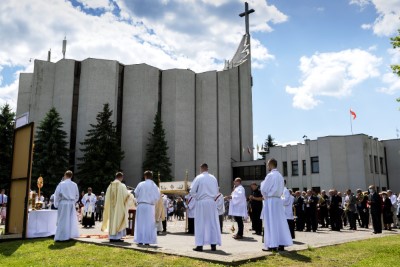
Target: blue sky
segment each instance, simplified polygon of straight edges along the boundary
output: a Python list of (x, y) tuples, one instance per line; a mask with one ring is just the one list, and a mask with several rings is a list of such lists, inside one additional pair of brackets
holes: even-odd
[[(400, 63), (400, 52), (392, 49), (389, 38), (395, 36), (400, 26), (400, 0), (248, 0), (250, 7), (257, 11), (250, 16), (250, 28), (252, 37), (254, 146), (263, 142), (270, 133), (279, 144), (303, 142), (303, 134), (312, 139), (322, 136), (350, 134), (350, 107), (358, 114), (353, 123), (353, 133), (362, 133), (383, 139), (397, 138), (395, 129), (399, 128), (400, 104), (395, 101), (400, 92), (400, 79), (391, 74), (389, 64)], [(198, 72), (223, 69), (223, 60), (232, 58), (244, 31), (244, 19), (237, 15), (244, 10), (243, 0), (132, 0), (58, 0), (20, 1), (4, 0), (0, 6), (0, 105), (6, 102), (16, 107), (19, 72), (33, 72), (33, 59), (46, 59), (48, 50), (52, 48), (52, 62), (61, 60), (61, 42), (65, 35), (68, 40), (67, 57), (79, 60), (91, 57), (117, 60), (125, 64), (146, 63), (163, 69), (174, 68), (189, 68)]]

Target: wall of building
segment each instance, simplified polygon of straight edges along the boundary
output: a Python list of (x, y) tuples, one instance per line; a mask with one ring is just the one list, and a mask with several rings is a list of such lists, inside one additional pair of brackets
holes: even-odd
[(218, 169), (217, 180), (218, 178), (221, 193), (225, 194), (231, 193), (232, 185), (231, 148), (231, 113), (230, 90), (230, 86), (229, 71), (222, 71), (217, 73), (218, 75), (217, 82), (218, 86), (217, 90), (218, 98), (217, 108), (218, 124)]
[(117, 116), (118, 77), (119, 69), (119, 65), (117, 61), (93, 59), (87, 59), (83, 61), (82, 60), (81, 69), (78, 112), (77, 129), (76, 154), (75, 152), (76, 163), (79, 163), (78, 158), (83, 156), (80, 150), (81, 146), (80, 142), (84, 140), (90, 128), (90, 124), (96, 124), (96, 117), (98, 113), (102, 111), (105, 103), (109, 103), (109, 107), (113, 112), (112, 120), (116, 124)]
[(197, 103), (195, 89), (196, 84), (195, 79), (195, 73), (189, 70), (183, 70), (174, 69), (162, 71), (162, 106), (161, 108), (163, 124), (166, 131), (166, 138), (169, 148), (169, 155), (172, 165), (172, 175), (177, 181), (184, 180), (187, 169), (188, 172), (190, 182), (199, 171), (199, 167), (195, 166), (195, 161), (196, 154), (195, 150), (196, 142), (196, 121), (195, 112)]
[(212, 71), (197, 74), (190, 70), (180, 69), (161, 70), (145, 64), (140, 64), (123, 66), (116, 61), (89, 58), (81, 62), (64, 58), (57, 63), (35, 60), (34, 74), (20, 74), (20, 86), (17, 111), (17, 115), (30, 111), (30, 120), (38, 124), (52, 106), (56, 107), (64, 122), (63, 130), (68, 134), (71, 150), (76, 152), (70, 156), (70, 163), (75, 165), (75, 172), (79, 163), (78, 158), (82, 157), (81, 146), (92, 124), (96, 124), (96, 116), (102, 111), (104, 103), (108, 103), (113, 113), (112, 120), (121, 130), (121, 145), (126, 154), (121, 164), (128, 185), (135, 187), (142, 177), (142, 165), (145, 157), (149, 134), (152, 130), (155, 112), (160, 109), (169, 149), (168, 153), (172, 166), (172, 176), (177, 180), (184, 180), (187, 169), (190, 181), (199, 173), (199, 165), (204, 162), (208, 163), (210, 172), (216, 176), (224, 194), (230, 193), (232, 184), (232, 162), (252, 161), (252, 153), (248, 153), (248, 148), (252, 149), (252, 99), (250, 61), (238, 67), (218, 72)]
[(56, 108), (60, 115), (64, 124), (62, 129), (67, 133), (67, 143), (70, 139), (70, 135), (72, 118), (73, 92), (74, 86), (74, 80), (75, 60), (63, 59), (55, 63), (55, 74), (53, 92), (53, 98), (52, 105)]
[[(283, 162), (287, 162), (288, 174), (285, 178), (289, 187), (302, 189), (316, 187), (322, 189), (328, 189), (335, 188), (340, 191), (344, 191), (349, 188), (353, 190), (359, 188), (366, 190), (369, 184), (375, 184), (381, 188), (387, 188), (386, 174), (382, 172), (380, 168), (376, 171), (370, 172), (369, 159), (369, 153), (372, 157), (377, 156), (378, 160), (383, 154), (383, 150), (384, 146), (382, 142), (368, 138), (366, 135), (360, 134), (361, 135), (341, 136), (331, 136), (321, 137), (316, 140), (305, 140), (304, 144), (283, 147), (279, 146), (270, 148), (270, 152), (267, 156), (267, 159), (272, 157), (278, 160), (278, 169), (283, 175)], [(318, 157), (319, 163), (319, 173), (312, 173), (311, 162), (311, 157)], [(294, 176), (292, 170), (292, 161), (298, 161), (298, 175)], [(306, 175), (303, 175), (303, 160), (306, 160)]]
[(141, 180), (143, 176), (142, 167), (146, 154), (146, 146), (148, 143), (149, 134), (153, 129), (153, 123), (158, 106), (161, 74), (160, 70), (146, 64), (140, 64), (125, 66), (124, 71), (123, 105), (122, 118), (121, 146), (125, 153), (125, 157), (121, 163), (121, 167), (124, 172), (126, 183), (131, 186), (136, 186)]
[(383, 142), (386, 148), (387, 169), (389, 181), (389, 186), (387, 187), (393, 191), (393, 192), (398, 193), (400, 192), (400, 139), (392, 139), (390, 140), (384, 140)]
[(30, 111), (30, 101), (32, 88), (33, 74), (34, 73), (20, 73), (19, 82), (18, 98), (17, 103), (16, 117), (18, 117), (25, 113)]
[(203, 163), (207, 163), (210, 171), (208, 172), (218, 177), (218, 131), (217, 104), (218, 99), (217, 94), (217, 74), (214, 70), (209, 72), (201, 73), (196, 75), (196, 166), (199, 166)]
[(34, 69), (32, 85), (30, 108), (30, 121), (35, 121), (35, 127), (37, 127), (42, 119), (43, 119), (52, 106), (53, 102), (53, 93), (55, 74), (55, 63), (44, 61), (38, 60), (34, 60)]

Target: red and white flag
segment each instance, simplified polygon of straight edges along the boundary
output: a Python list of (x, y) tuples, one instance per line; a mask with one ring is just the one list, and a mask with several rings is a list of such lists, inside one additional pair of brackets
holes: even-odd
[(355, 112), (351, 109), (350, 110), (350, 114), (353, 118), (353, 120), (357, 118), (355, 117), (357, 117)]

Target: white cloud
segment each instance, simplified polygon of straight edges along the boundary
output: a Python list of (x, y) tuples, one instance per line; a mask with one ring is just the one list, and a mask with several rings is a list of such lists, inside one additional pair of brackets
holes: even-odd
[[(382, 76), (382, 81), (386, 86), (387, 87), (382, 87), (377, 90), (379, 92), (391, 95), (396, 94), (398, 94), (400, 90), (400, 77), (399, 77), (390, 70)], [(387, 51), (390, 56), (391, 60), (390, 64), (400, 64), (400, 51), (396, 49), (388, 49)]]
[(385, 73), (382, 77), (382, 82), (387, 85), (387, 87), (383, 87), (378, 89), (378, 93), (379, 92), (387, 94), (392, 95), (399, 92), (400, 90), (400, 77), (399, 77), (393, 73), (389, 72), (387, 73)]
[[(162, 69), (175, 68), (189, 68), (197, 72), (222, 69), (224, 60), (232, 57), (244, 32), (244, 18), (239, 18), (237, 14), (243, 11), (243, 2), (239, 0), (233, 1), (222, 0), (216, 1), (172, 0), (136, 1), (118, 0), (111, 1), (107, 0), (79, 0), (85, 8), (74, 8), (70, 2), (57, 0), (39, 1), (22, 0), (18, 1), (7, 0), (2, 2), (0, 6), (0, 68), (19, 66), (22, 69), (32, 69), (33, 61), (29, 63), (29, 58), (46, 60), (48, 49), (52, 48), (52, 62), (62, 59), (61, 44), (65, 34), (68, 41), (66, 57), (81, 60), (90, 57), (117, 60), (124, 64), (146, 63)], [(251, 15), (251, 30), (256, 31), (272, 31), (270, 24), (280, 23), (287, 20), (287, 16), (274, 7), (269, 5), (263, 0), (249, 1), (249, 6), (257, 11)], [(267, 48), (256, 39), (252, 39), (252, 53), (255, 67), (262, 67), (267, 60), (273, 59)], [(0, 99), (15, 102), (17, 83), (15, 82), (8, 86), (0, 86)], [(98, 10), (96, 15), (87, 14), (89, 8)], [(115, 3), (119, 8), (119, 13), (114, 7)]]
[(395, 34), (400, 27), (400, 0), (351, 0), (349, 4), (354, 4), (358, 5), (362, 8), (370, 4), (373, 4), (376, 10), (378, 16), (372, 24), (363, 24), (361, 27), (364, 29), (368, 29), (372, 28), (374, 33), (379, 36), (389, 36)]
[(350, 0), (350, 4), (354, 4), (358, 5), (362, 7), (368, 5), (370, 2), (370, 0)]
[(307, 110), (312, 109), (323, 102), (316, 97), (323, 96), (334, 97), (339, 98), (347, 96), (351, 94), (354, 87), (369, 78), (378, 76), (379, 72), (378, 67), (381, 63), (381, 59), (373, 55), (366, 51), (358, 49), (348, 49), (343, 51), (327, 53), (317, 53), (310, 57), (304, 56), (300, 58), (300, 64), (299, 68), (302, 74), (301, 84), (297, 87), (286, 86), (286, 92), (293, 95), (293, 107)]
[(16, 78), (12, 84), (0, 87), (0, 107), (7, 103), (9, 104), (11, 109), (16, 110), (17, 99), (18, 85), (18, 81)]
[(367, 30), (372, 28), (372, 25), (370, 24), (362, 24), (361, 27), (362, 29)]
[(109, 0), (76, 0), (79, 2), (83, 4), (84, 8), (89, 8), (96, 9), (103, 8), (108, 10), (112, 10), (113, 9), (113, 5), (111, 4)]

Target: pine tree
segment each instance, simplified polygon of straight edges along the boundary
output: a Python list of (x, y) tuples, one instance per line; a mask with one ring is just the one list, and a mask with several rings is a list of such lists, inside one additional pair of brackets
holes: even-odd
[(15, 113), (11, 111), (10, 107), (7, 103), (0, 107), (0, 189), (5, 189), (9, 187), (9, 181), (11, 174), (12, 151), (13, 135), (14, 131), (13, 124), (15, 117)]
[(91, 129), (89, 129), (85, 139), (81, 144), (84, 147), (80, 150), (83, 152), (83, 157), (79, 158), (78, 171), (77, 175), (80, 187), (85, 190), (89, 187), (92, 187), (94, 193), (96, 194), (106, 190), (108, 185), (113, 179), (115, 174), (119, 169), (120, 163), (124, 157), (124, 153), (121, 149), (120, 144), (120, 138), (115, 125), (111, 120), (112, 112), (109, 107), (109, 103), (103, 105), (103, 111), (98, 113), (96, 118), (97, 124), (90, 124)]
[(173, 178), (171, 174), (171, 165), (168, 155), (167, 157), (168, 146), (165, 137), (165, 130), (163, 129), (161, 117), (158, 111), (155, 116), (154, 123), (153, 132), (149, 134), (148, 142), (146, 150), (146, 157), (143, 166), (143, 170), (149, 170), (153, 171), (154, 175), (160, 174), (160, 181), (172, 181)]
[(274, 138), (269, 134), (266, 139), (264, 145), (264, 150), (267, 152), (262, 154), (262, 159), (265, 159), (266, 158), (266, 154), (269, 153), (269, 149), (272, 147), (276, 146), (276, 143), (274, 142)]
[(37, 133), (35, 137), (32, 176), (32, 188), (35, 189), (38, 177), (42, 176), (44, 180), (44, 185), (42, 189), (43, 194), (48, 198), (54, 192), (64, 173), (68, 168), (68, 161), (69, 155), (67, 137), (66, 132), (62, 130), (63, 122), (57, 110), (53, 106), (47, 113), (44, 118), (40, 123), (37, 129)]

